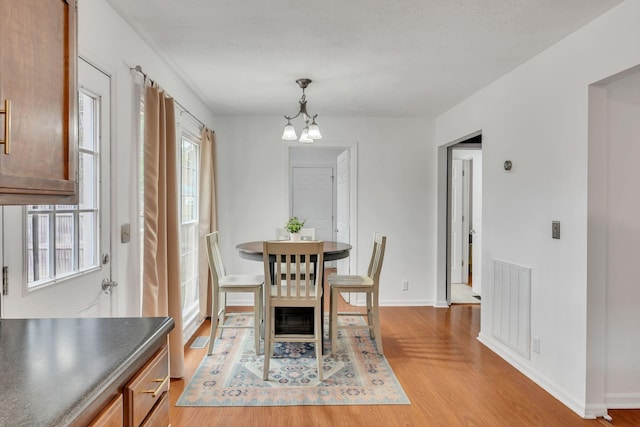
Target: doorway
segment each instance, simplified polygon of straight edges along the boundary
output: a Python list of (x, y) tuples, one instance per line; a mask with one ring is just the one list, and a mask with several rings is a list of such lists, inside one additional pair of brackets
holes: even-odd
[(317, 239), (338, 241), (351, 244), (353, 247), (349, 257), (330, 266), (338, 269), (339, 274), (348, 274), (355, 269), (357, 257), (356, 237), (357, 199), (357, 143), (328, 146), (291, 145), (287, 151), (289, 202), (289, 215), (305, 220), (305, 227), (315, 227)]
[(447, 158), (446, 247), (446, 305), (455, 304), (479, 304), (481, 300), (481, 260), (482, 224), (482, 166), (481, 135), (477, 135), (447, 147)]
[(636, 328), (640, 321), (637, 307), (640, 302), (640, 288), (635, 285), (637, 273), (637, 246), (640, 233), (635, 214), (640, 208), (640, 195), (632, 187), (640, 178), (637, 160), (640, 155), (638, 140), (640, 125), (637, 119), (640, 112), (640, 64), (589, 86), (588, 198), (587, 265), (587, 400), (595, 408), (605, 408), (630, 409), (637, 408), (640, 375), (636, 368), (640, 341), (637, 337)]

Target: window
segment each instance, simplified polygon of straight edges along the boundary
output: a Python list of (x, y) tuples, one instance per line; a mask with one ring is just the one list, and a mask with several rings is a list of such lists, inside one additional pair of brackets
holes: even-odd
[(75, 205), (31, 205), (26, 208), (27, 225), (26, 229), (28, 264), (27, 285), (30, 290), (99, 266), (99, 170), (100, 160), (98, 132), (99, 103), (97, 98), (82, 90), (79, 95), (79, 203)]
[(180, 151), (181, 176), (180, 195), (180, 208), (181, 228), (180, 232), (181, 248), (181, 280), (183, 321), (185, 326), (192, 324), (196, 320), (199, 310), (199, 293), (198, 289), (199, 271), (198, 237), (199, 233), (198, 195), (199, 183), (199, 158), (200, 154), (199, 139), (192, 132), (183, 131), (181, 138)]

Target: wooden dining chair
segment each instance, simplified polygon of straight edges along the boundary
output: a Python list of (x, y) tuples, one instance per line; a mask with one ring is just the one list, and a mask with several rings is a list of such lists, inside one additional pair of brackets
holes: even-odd
[[(321, 308), (322, 292), (322, 285), (319, 281), (321, 275), (317, 275), (312, 279), (309, 275), (301, 273), (303, 265), (309, 272), (312, 256), (320, 266), (323, 262), (323, 241), (284, 242), (272, 241), (263, 243), (263, 259), (266, 283), (265, 314), (266, 320), (264, 366), (263, 375), (264, 381), (268, 380), (270, 360), (274, 352), (275, 342), (314, 342), (317, 361), (318, 377), (321, 382), (323, 377), (322, 362), (322, 329), (321, 325), (323, 313)], [(313, 309), (314, 327), (312, 334), (285, 334), (275, 329), (275, 308), (290, 308), (308, 307)], [(270, 273), (270, 258), (276, 260), (273, 284)]]
[[(379, 354), (383, 354), (382, 342), (380, 328), (379, 305), (379, 290), (380, 276), (386, 245), (386, 236), (376, 232), (374, 236), (373, 249), (367, 275), (339, 275), (333, 274), (328, 276), (328, 283), (330, 287), (330, 313), (329, 334), (331, 341), (331, 353), (336, 354), (338, 329), (362, 329), (364, 326), (354, 325), (340, 325), (338, 319), (342, 316), (359, 316), (367, 318), (367, 323), (365, 327), (369, 329), (371, 338), (375, 340), (377, 350)], [(338, 312), (338, 300), (342, 292), (349, 293), (365, 293), (366, 299), (366, 313), (358, 312)]]
[[(219, 236), (217, 230), (205, 236), (211, 277), (211, 328), (208, 355), (212, 355), (216, 331), (219, 338), (222, 337), (223, 328), (254, 328), (256, 354), (260, 354), (261, 325), (263, 321), (263, 293), (264, 277), (260, 275), (227, 275), (224, 266), (219, 246)], [(226, 293), (240, 293), (253, 293), (254, 305), (253, 315), (254, 319), (253, 325), (239, 326), (225, 324), (226, 317), (252, 315), (246, 312), (226, 313)]]

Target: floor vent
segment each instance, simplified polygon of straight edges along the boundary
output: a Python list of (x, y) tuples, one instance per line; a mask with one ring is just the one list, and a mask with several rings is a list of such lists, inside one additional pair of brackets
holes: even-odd
[(493, 303), (493, 326), (492, 335), (499, 340), (526, 358), (530, 359), (531, 341), (531, 269), (526, 267), (495, 260), (494, 264)]
[(205, 348), (209, 341), (209, 337), (205, 336), (197, 336), (193, 341), (190, 347), (191, 348)]

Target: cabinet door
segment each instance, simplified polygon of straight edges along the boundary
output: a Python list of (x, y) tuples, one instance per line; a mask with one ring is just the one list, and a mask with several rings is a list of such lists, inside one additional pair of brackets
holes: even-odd
[(69, 204), (75, 202), (76, 192), (77, 145), (76, 46), (76, 0), (20, 0), (0, 2), (0, 27), (3, 33), (0, 39), (0, 110), (5, 109), (5, 99), (10, 102), (10, 127), (5, 126), (6, 113), (0, 115), (0, 140), (9, 139), (10, 146), (0, 144), (0, 204)]
[(123, 427), (123, 398), (121, 393), (117, 398), (112, 401), (107, 407), (103, 409), (100, 413), (91, 423), (88, 427)]

